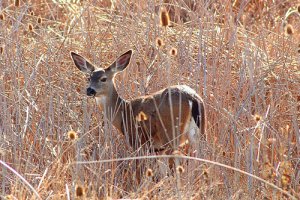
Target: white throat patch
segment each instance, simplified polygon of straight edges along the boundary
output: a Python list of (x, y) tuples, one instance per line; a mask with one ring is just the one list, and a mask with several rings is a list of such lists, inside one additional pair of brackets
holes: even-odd
[(99, 105), (102, 110), (105, 108), (106, 104), (106, 102), (107, 98), (104, 96), (100, 96), (102, 97), (95, 97), (97, 105)]

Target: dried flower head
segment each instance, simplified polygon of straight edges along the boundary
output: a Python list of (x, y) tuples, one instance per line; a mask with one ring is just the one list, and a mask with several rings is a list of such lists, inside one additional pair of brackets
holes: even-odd
[(5, 17), (3, 13), (0, 13), (0, 20), (3, 20), (1, 21), (5, 20)]
[(20, 0), (15, 0), (14, 3), (15, 6), (18, 7), (20, 6)]
[(42, 18), (39, 16), (37, 20), (37, 23), (41, 24), (42, 22)]
[(0, 46), (0, 54), (1, 56), (4, 52), (4, 47), (2, 46)]
[(285, 27), (285, 33), (288, 35), (293, 35), (294, 31), (293, 26), (291, 24), (287, 24)]
[(32, 16), (34, 16), (34, 11), (31, 11), (30, 14)]
[(160, 11), (160, 22), (161, 26), (165, 27), (169, 26), (170, 22), (170, 19), (169, 14), (166, 8), (164, 7), (162, 7)]
[(79, 185), (77, 185), (75, 189), (75, 191), (76, 197), (80, 197), (84, 196), (85, 192), (83, 187)]
[(291, 176), (287, 174), (283, 174), (281, 178), (281, 183), (283, 188), (286, 188), (290, 185), (291, 181)]
[(11, 194), (10, 195), (6, 195), (4, 198), (4, 200), (13, 200), (18, 199)]
[(72, 130), (67, 133), (69, 140), (76, 140), (78, 138), (78, 134), (74, 131)]
[(300, 48), (299, 49), (298, 47), (297, 52), (300, 53)]
[(300, 4), (298, 5), (297, 6), (297, 12), (300, 13)]
[(173, 47), (172, 49), (171, 47), (170, 54), (172, 56), (177, 56), (177, 49)]
[(286, 132), (288, 135), (290, 128), (290, 127), (287, 123), (286, 128)]
[(204, 169), (204, 170), (202, 174), (205, 180), (206, 178), (206, 181), (209, 177), (209, 174), (207, 169)]
[(33, 30), (33, 26), (30, 22), (28, 25), (28, 29), (31, 33)]
[(164, 42), (161, 38), (157, 37), (159, 38), (156, 38), (156, 46), (159, 47), (160, 47), (164, 46)]
[(136, 115), (136, 120), (139, 122), (148, 120), (148, 116), (142, 111), (141, 110), (137, 116)]
[(262, 117), (260, 115), (256, 114), (254, 115), (254, 119), (257, 123), (258, 122), (262, 120)]
[(179, 165), (176, 169), (177, 173), (181, 174), (185, 172), (183, 171), (185, 171), (183, 167)]
[(146, 171), (146, 177), (153, 177), (154, 175), (153, 171), (151, 170), (153, 169), (148, 168)]

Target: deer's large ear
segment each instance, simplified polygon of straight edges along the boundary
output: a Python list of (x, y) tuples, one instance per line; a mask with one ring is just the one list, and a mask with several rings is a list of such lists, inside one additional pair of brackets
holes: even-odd
[(93, 65), (88, 62), (85, 58), (73, 52), (69, 53), (71, 54), (72, 59), (74, 62), (74, 63), (78, 69), (85, 73), (90, 73), (94, 71), (95, 69)]
[(114, 72), (118, 72), (122, 71), (127, 67), (130, 62), (132, 54), (132, 50), (130, 50), (124, 53), (115, 60), (115, 61), (108, 69), (113, 71)]

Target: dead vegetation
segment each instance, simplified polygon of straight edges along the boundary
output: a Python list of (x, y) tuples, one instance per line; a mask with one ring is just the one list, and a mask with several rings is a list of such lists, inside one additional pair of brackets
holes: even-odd
[[(37, 194), (42, 199), (106, 199), (129, 198), (155, 199), (267, 199), (300, 198), (300, 148), (300, 107), (299, 26), (300, 10), (296, 0), (284, 1), (237, 0), (233, 1), (214, 0), (124, 1), (115, 0), (89, 1), (70, 0), (22, 1), (2, 1), (0, 5), (0, 159), (0, 197), (6, 199), (38, 199)], [(195, 89), (205, 100), (207, 112), (207, 141), (199, 141), (197, 157), (204, 160), (191, 160), (178, 168), (174, 176), (163, 173), (163, 158), (159, 162), (161, 166), (150, 155), (142, 160), (145, 171), (143, 181), (138, 185), (135, 180), (135, 161), (127, 158), (147, 156), (147, 152), (133, 152), (126, 143), (126, 139), (105, 121), (92, 100), (85, 96), (84, 76), (77, 71), (69, 56), (70, 50), (77, 51), (99, 66), (105, 66), (130, 47), (135, 52), (131, 64), (125, 72), (117, 77), (117, 88), (122, 96), (129, 99), (156, 91), (169, 85), (186, 84)], [(163, 8), (168, 11), (170, 22), (162, 22), (159, 13)], [(112, 161), (119, 158), (124, 160)]]

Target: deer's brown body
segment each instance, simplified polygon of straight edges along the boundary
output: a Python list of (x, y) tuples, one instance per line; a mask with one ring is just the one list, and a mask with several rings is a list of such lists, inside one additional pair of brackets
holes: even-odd
[(159, 91), (151, 95), (139, 97), (130, 101), (122, 99), (117, 92), (113, 80), (116, 73), (125, 69), (128, 65), (131, 57), (132, 51), (130, 50), (122, 55), (113, 63), (107, 68), (96, 68), (80, 55), (73, 53), (71, 55), (76, 66), (82, 71), (90, 75), (90, 81), (87, 90), (87, 95), (96, 97), (97, 103), (104, 112), (106, 117), (120, 132), (124, 134), (130, 145), (135, 149), (145, 146), (149, 147), (153, 151), (160, 151), (169, 147), (174, 150), (188, 142), (195, 142), (200, 134), (204, 134), (205, 128), (205, 113), (203, 101), (197, 93), (192, 89), (185, 85), (172, 86)]

